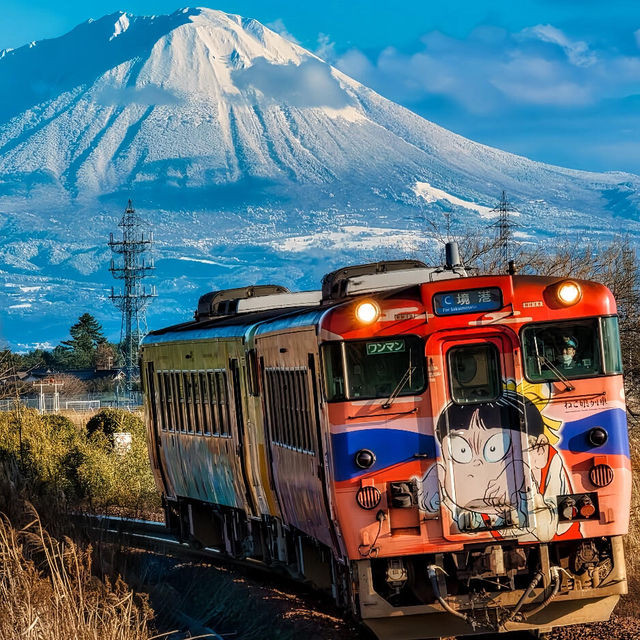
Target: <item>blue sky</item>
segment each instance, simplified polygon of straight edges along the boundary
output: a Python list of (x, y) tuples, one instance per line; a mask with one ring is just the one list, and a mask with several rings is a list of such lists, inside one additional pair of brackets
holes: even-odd
[[(225, 0), (200, 5), (253, 17), (290, 37), (373, 89), (433, 121), (466, 137), (538, 160), (575, 168), (597, 170), (625, 170), (640, 174), (640, 2), (636, 0), (519, 0), (426, 2), (405, 1), (396, 8), (389, 1), (365, 0), (311, 2)], [(120, 10), (149, 15), (171, 12), (179, 8), (174, 2), (131, 0), (81, 2), (62, 0), (54, 6), (49, 0), (4, 0), (0, 25), (0, 49), (63, 34), (82, 21)]]

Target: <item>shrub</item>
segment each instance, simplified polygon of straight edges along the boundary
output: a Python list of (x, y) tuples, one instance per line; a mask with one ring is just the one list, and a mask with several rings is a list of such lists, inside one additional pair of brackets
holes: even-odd
[[(136, 513), (157, 510), (160, 504), (149, 462), (146, 445), (144, 424), (139, 416), (122, 411), (104, 409), (91, 419), (90, 438), (78, 430), (69, 419), (59, 415), (43, 416), (32, 410), (22, 410), (18, 412), (0, 414), (0, 460), (13, 462), (27, 481), (30, 499), (42, 502), (53, 499), (62, 499), (79, 506), (88, 501), (92, 507), (100, 509), (115, 507)], [(131, 446), (125, 450), (114, 449), (112, 435), (117, 430), (129, 431), (132, 435)]]
[(135, 433), (144, 437), (144, 424), (140, 417), (127, 411), (117, 409), (107, 408), (99, 411), (93, 417), (89, 419), (86, 426), (87, 434), (90, 437), (99, 432), (111, 437), (115, 432), (126, 432)]

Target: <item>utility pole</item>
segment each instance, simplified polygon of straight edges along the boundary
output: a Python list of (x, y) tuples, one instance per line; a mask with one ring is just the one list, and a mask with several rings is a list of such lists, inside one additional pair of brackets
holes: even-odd
[(154, 270), (153, 258), (145, 261), (144, 254), (151, 251), (153, 243), (152, 232), (145, 235), (142, 231), (144, 223), (136, 214), (130, 199), (118, 227), (122, 228), (122, 240), (115, 240), (112, 232), (110, 235), (109, 246), (116, 256), (122, 256), (122, 261), (111, 260), (110, 270), (114, 278), (123, 280), (123, 288), (121, 292), (116, 293), (113, 287), (109, 298), (122, 313), (120, 345), (124, 358), (124, 366), (125, 388), (130, 401), (135, 382), (139, 377), (137, 359), (140, 342), (147, 331), (145, 310), (151, 299), (157, 295), (153, 285), (148, 292), (141, 282)]
[(510, 246), (512, 243), (512, 230), (515, 225), (511, 221), (509, 217), (509, 213), (516, 212), (511, 206), (503, 189), (500, 201), (497, 206), (491, 210), (499, 214), (498, 221), (491, 226), (497, 227), (499, 235), (498, 241), (498, 245), (500, 249), (502, 262), (506, 269), (509, 265), (511, 254)]

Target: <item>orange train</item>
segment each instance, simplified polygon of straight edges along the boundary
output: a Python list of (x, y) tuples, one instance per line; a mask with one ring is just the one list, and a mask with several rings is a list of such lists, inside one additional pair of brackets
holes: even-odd
[(151, 461), (164, 501), (167, 526), (182, 538), (286, 570), (326, 590), (381, 637), (398, 640), (519, 630), (547, 631), (557, 626), (607, 619), (627, 585), (621, 538), (628, 528), (631, 476), (616, 305), (610, 290), (596, 282), (520, 275), (469, 276), (456, 264), (433, 269), (417, 261), (391, 261), (345, 268), (325, 276), (321, 291), (292, 293), (279, 286), (255, 286), (209, 293), (201, 298), (193, 321), (152, 332), (144, 339), (141, 358)]

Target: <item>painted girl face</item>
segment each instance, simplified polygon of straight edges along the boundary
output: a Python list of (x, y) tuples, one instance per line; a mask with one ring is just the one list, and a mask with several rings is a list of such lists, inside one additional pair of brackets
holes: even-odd
[(502, 427), (489, 427), (480, 420), (478, 409), (473, 415), (468, 429), (452, 430), (443, 438), (442, 451), (445, 462), (446, 476), (445, 487), (448, 494), (458, 506), (464, 509), (484, 513), (494, 513), (504, 510), (505, 506), (511, 505), (511, 497), (519, 487), (515, 488), (516, 480), (511, 472), (515, 453), (517, 458), (521, 458), (522, 445), (520, 441), (520, 432)]

